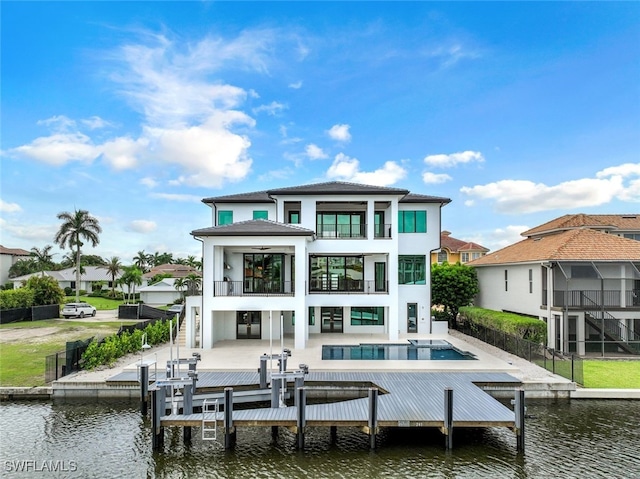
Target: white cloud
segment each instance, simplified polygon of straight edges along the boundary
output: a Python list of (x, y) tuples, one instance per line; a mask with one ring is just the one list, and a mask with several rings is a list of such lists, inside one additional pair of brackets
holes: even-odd
[(5, 235), (10, 235), (18, 239), (26, 240), (35, 243), (51, 243), (52, 239), (55, 235), (59, 227), (57, 224), (44, 225), (36, 224), (29, 222), (24, 222), (17, 224), (4, 220), (0, 218), (0, 224)]
[(242, 113), (230, 111), (218, 113), (212, 116), (202, 125), (178, 129), (148, 129), (149, 136), (153, 137), (156, 150), (154, 155), (159, 159), (168, 163), (179, 164), (185, 169), (187, 174), (182, 175), (175, 180), (177, 184), (192, 186), (213, 187), (220, 187), (227, 181), (241, 181), (249, 173), (252, 161), (248, 154), (248, 149), (251, 144), (247, 137), (235, 134), (229, 131), (229, 126), (234, 123), (243, 123), (253, 126), (253, 120)]
[(150, 177), (145, 177), (141, 179), (140, 178), (139, 183), (149, 188), (155, 188), (158, 184), (158, 182), (154, 179)]
[(303, 82), (301, 79), (300, 81), (292, 83), (289, 84), (288, 87), (294, 89), (299, 89), (303, 86)]
[(36, 125), (42, 125), (46, 126), (50, 128), (56, 132), (66, 132), (71, 128), (75, 128), (76, 122), (64, 115), (57, 115), (50, 118), (43, 120), (38, 120)]
[(330, 138), (334, 139), (334, 140), (343, 142), (347, 142), (351, 140), (351, 135), (349, 131), (351, 125), (345, 124), (336, 124), (330, 128), (327, 132)]
[(295, 173), (295, 169), (289, 167), (285, 167), (277, 170), (273, 170), (259, 176), (259, 181), (264, 182), (271, 181), (275, 179), (286, 179), (291, 177)]
[(482, 153), (473, 151), (465, 151), (451, 154), (443, 154), (429, 155), (424, 158), (424, 163), (429, 166), (436, 167), (452, 167), (460, 164), (464, 164), (474, 162), (485, 162)]
[(305, 149), (306, 154), (311, 160), (324, 159), (328, 158), (328, 156), (321, 148), (314, 144), (308, 144)]
[(182, 202), (194, 202), (199, 203), (203, 197), (200, 196), (184, 194), (159, 193), (152, 193), (150, 196), (154, 198), (162, 199), (171, 201)]
[(486, 239), (477, 240), (473, 240), (493, 251), (500, 249), (523, 240), (522, 233), (531, 228), (528, 226), (510, 225), (504, 228), (498, 228), (491, 232)]
[(443, 68), (447, 68), (452, 66), (464, 59), (476, 59), (481, 57), (481, 53), (477, 50), (473, 50), (463, 47), (460, 43), (457, 42), (446, 45), (442, 45), (434, 49), (429, 50), (422, 53), (426, 56), (439, 59)]
[(440, 184), (452, 180), (452, 177), (446, 174), (436, 174), (429, 172), (425, 172), (422, 177), (424, 184)]
[(100, 148), (102, 151), (104, 160), (112, 167), (117, 170), (129, 169), (136, 166), (139, 158), (144, 152), (149, 143), (148, 139), (144, 138), (140, 138), (136, 140), (126, 137), (119, 137), (105, 142)]
[(157, 225), (154, 221), (146, 220), (134, 220), (129, 223), (130, 230), (139, 233), (145, 234), (153, 232), (157, 229)]
[(86, 119), (81, 119), (81, 123), (91, 130), (104, 128), (113, 126), (113, 124), (97, 116), (93, 116)]
[(347, 156), (339, 152), (326, 174), (327, 178), (331, 180), (349, 181), (352, 182), (380, 186), (386, 186), (391, 185), (406, 177), (406, 170), (396, 162), (392, 161), (388, 161), (384, 163), (383, 167), (371, 172), (366, 172), (360, 171), (360, 165), (359, 160)]
[(622, 181), (618, 176), (610, 179), (583, 179), (564, 182), (554, 186), (550, 186), (525, 180), (503, 180), (487, 184), (461, 188), (461, 192), (475, 199), (484, 200), (493, 200), (495, 209), (500, 213), (513, 214), (519, 214), (558, 209), (570, 209), (594, 206), (605, 204), (625, 192)]
[(44, 137), (37, 138), (29, 144), (10, 149), (8, 153), (15, 154), (56, 166), (60, 166), (72, 161), (79, 161), (90, 162), (97, 158), (101, 153), (100, 149), (94, 145), (89, 137), (79, 132), (73, 133), (59, 133)]
[(3, 201), (5, 200), (0, 199), (0, 210), (1, 212), (10, 213), (16, 213), (22, 211), (22, 209), (20, 205), (16, 203), (11, 203)]
[(255, 115), (259, 113), (264, 112), (271, 116), (275, 116), (287, 107), (285, 105), (275, 101), (273, 101), (269, 104), (265, 104), (255, 108), (252, 110)]

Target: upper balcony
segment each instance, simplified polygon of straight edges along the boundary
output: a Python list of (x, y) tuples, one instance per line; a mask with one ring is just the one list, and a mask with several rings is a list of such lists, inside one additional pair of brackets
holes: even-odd
[[(614, 290), (572, 290), (568, 291), (558, 290), (553, 291), (553, 307), (562, 307), (575, 310), (590, 310), (606, 308), (624, 309), (622, 308), (640, 309), (640, 290), (630, 290), (626, 291)], [(547, 306), (547, 291), (543, 289), (543, 297), (542, 302), (543, 306)]]
[[(347, 224), (327, 223), (317, 224), (316, 236), (320, 239), (367, 239), (367, 224)], [(375, 224), (374, 229), (374, 239), (386, 239), (391, 238), (391, 224)]]

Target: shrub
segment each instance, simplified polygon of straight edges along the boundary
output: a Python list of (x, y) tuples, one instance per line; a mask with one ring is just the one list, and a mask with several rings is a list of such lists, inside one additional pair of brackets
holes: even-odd
[(460, 309), (460, 315), (467, 321), (514, 335), (520, 338), (529, 340), (533, 342), (546, 344), (546, 331), (547, 326), (545, 322), (537, 319), (514, 314), (474, 307), (464, 307)]
[(49, 276), (34, 275), (27, 280), (24, 287), (33, 290), (34, 294), (34, 305), (42, 305), (59, 304), (64, 301), (64, 293), (55, 279)]
[(64, 292), (65, 296), (69, 297), (73, 295), (73, 289), (70, 287), (68, 286), (64, 288)]
[(9, 309), (30, 307), (34, 305), (34, 291), (25, 287), (16, 289), (0, 291), (0, 309)]
[(100, 341), (93, 340), (83, 355), (83, 369), (92, 369), (105, 364), (111, 366), (121, 357), (128, 354), (137, 352), (141, 350), (143, 334), (147, 333), (147, 344), (152, 345), (159, 344), (168, 341), (169, 337), (169, 327), (170, 321), (157, 321), (153, 324), (149, 324), (142, 330), (137, 329), (132, 332), (125, 330), (118, 334), (111, 335)]

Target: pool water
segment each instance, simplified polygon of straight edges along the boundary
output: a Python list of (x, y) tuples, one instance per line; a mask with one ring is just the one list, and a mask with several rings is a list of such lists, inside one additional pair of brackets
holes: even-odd
[(459, 350), (446, 341), (442, 340), (411, 340), (407, 343), (393, 344), (370, 344), (362, 343), (358, 345), (322, 345), (322, 360), (328, 360), (476, 360), (477, 358), (471, 353)]

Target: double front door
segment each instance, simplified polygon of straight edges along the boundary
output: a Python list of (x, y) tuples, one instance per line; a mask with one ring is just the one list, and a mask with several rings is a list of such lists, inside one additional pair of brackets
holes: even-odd
[(236, 321), (237, 327), (237, 339), (261, 339), (261, 311), (237, 311), (237, 317)]

